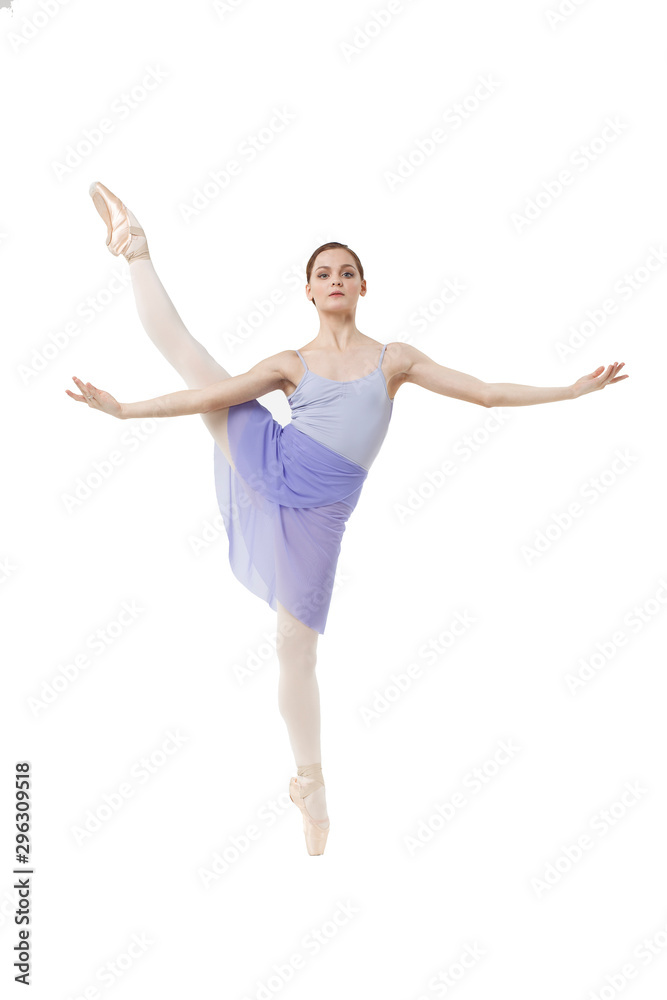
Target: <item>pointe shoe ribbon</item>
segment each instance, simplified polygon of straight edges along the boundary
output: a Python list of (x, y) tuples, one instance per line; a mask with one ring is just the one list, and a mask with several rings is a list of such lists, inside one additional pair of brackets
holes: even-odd
[(106, 245), (115, 256), (122, 254), (128, 262), (140, 259), (150, 259), (146, 236), (144, 231), (133, 214), (116, 195), (100, 182), (93, 182), (89, 189), (89, 193), (99, 214), (107, 225), (107, 234)]
[(312, 779), (311, 786), (307, 791), (303, 791), (296, 777), (290, 778), (289, 794), (292, 801), (301, 811), (303, 818), (303, 828), (308, 852), (310, 856), (323, 854), (329, 831), (329, 826), (323, 828), (311, 817), (305, 806), (304, 799), (319, 787), (323, 787), (324, 783), (320, 763), (299, 766), (297, 773), (299, 777), (308, 777)]

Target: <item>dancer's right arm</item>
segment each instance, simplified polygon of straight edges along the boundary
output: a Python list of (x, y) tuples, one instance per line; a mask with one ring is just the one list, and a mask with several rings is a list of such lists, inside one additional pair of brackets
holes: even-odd
[[(123, 419), (151, 417), (169, 417), (211, 412), (254, 399), (276, 389), (282, 388), (287, 380), (282, 364), (293, 352), (285, 351), (261, 361), (244, 373), (224, 379), (203, 388), (181, 390), (147, 400), (125, 403), (119, 403), (109, 394), (86, 383), (86, 396), (76, 396), (68, 392), (72, 398), (87, 402), (89, 406)], [(101, 400), (102, 395), (112, 401), (108, 406)], [(76, 384), (83, 390), (85, 385), (75, 378)]]

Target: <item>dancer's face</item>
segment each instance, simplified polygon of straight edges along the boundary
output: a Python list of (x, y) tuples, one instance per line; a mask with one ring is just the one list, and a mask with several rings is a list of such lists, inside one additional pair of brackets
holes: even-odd
[(359, 297), (366, 294), (366, 280), (361, 278), (357, 267), (351, 254), (343, 248), (332, 248), (319, 254), (312, 269), (310, 282), (306, 286), (306, 293), (309, 299), (314, 301), (319, 312), (334, 313), (354, 311)]

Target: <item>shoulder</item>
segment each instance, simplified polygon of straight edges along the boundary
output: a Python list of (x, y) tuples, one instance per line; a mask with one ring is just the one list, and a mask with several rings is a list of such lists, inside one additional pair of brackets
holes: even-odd
[(432, 361), (429, 357), (412, 344), (396, 341), (387, 344), (383, 361), (383, 368), (397, 378), (397, 385), (399, 379), (404, 382), (409, 380), (410, 374), (416, 364)]
[[(411, 383), (434, 391), (452, 395), (456, 394), (456, 387), (452, 381), (463, 374), (446, 368), (412, 344), (403, 342), (392, 342), (386, 346), (385, 355), (387, 359), (383, 366), (387, 383), (391, 387), (392, 399), (403, 384)], [(470, 381), (479, 382), (462, 375)]]
[(300, 364), (298, 356), (295, 350), (287, 349), (265, 358), (260, 361), (254, 366), (256, 370), (261, 370), (277, 372), (288, 378), (291, 371), (293, 372), (295, 363)]
[(390, 396), (393, 400), (401, 386), (410, 380), (410, 373), (417, 360), (427, 357), (411, 344), (399, 341), (387, 343), (383, 358), (382, 367)]
[(253, 371), (272, 378), (276, 387), (287, 393), (292, 392), (298, 383), (303, 373), (303, 365), (294, 349), (287, 349), (276, 353), (261, 360), (254, 366)]

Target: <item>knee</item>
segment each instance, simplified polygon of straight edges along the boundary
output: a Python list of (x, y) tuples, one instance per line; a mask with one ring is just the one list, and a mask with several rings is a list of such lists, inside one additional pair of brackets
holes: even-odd
[(317, 661), (316, 650), (313, 648), (304, 647), (303, 645), (284, 643), (278, 651), (278, 658), (281, 671), (288, 671), (294, 673), (308, 674), (315, 671)]

